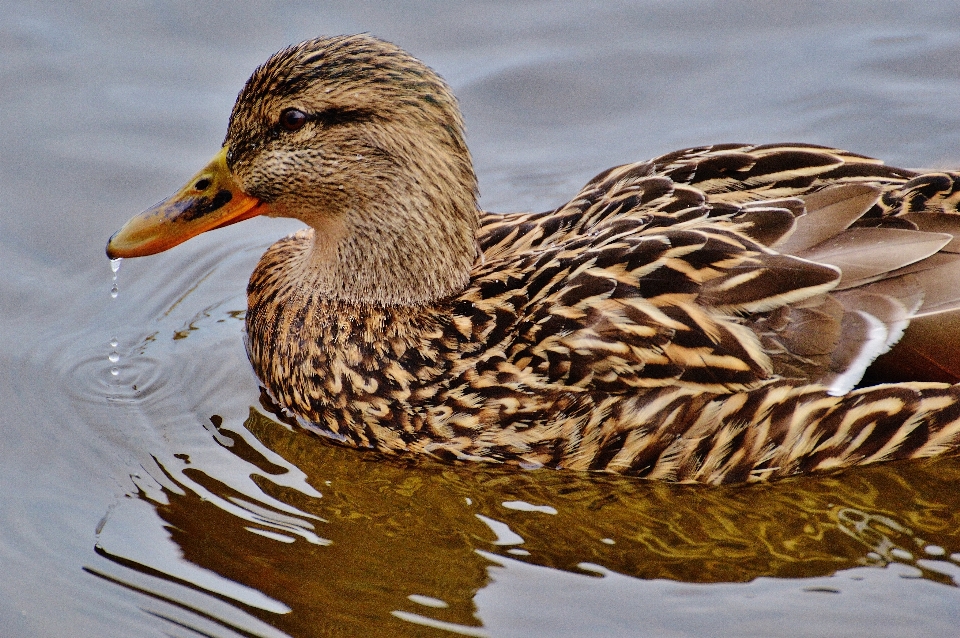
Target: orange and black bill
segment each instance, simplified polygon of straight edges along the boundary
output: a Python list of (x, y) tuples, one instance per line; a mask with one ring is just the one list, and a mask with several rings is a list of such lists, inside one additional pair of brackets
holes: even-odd
[(224, 146), (211, 162), (193, 177), (190, 182), (174, 195), (129, 220), (108, 242), (106, 249), (107, 256), (111, 259), (152, 255), (169, 249), (201, 233), (251, 218), (264, 212), (262, 202), (242, 191), (226, 164), (228, 146)]

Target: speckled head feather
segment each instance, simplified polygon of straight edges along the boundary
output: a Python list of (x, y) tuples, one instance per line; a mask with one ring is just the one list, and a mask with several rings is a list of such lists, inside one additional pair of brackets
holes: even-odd
[[(423, 63), (395, 45), (366, 35), (350, 35), (309, 40), (279, 51), (254, 71), (239, 95), (237, 102), (246, 106), (281, 95), (300, 95), (336, 105), (345, 93), (355, 95), (366, 91), (381, 113), (401, 111), (407, 117), (415, 117), (419, 111), (425, 119), (453, 117), (458, 146), (465, 148), (461, 138), (463, 124), (458, 111), (451, 109), (457, 101), (445, 81)], [(322, 83), (324, 95), (311, 97), (316, 82)], [(412, 106), (415, 110), (407, 111), (404, 106)], [(235, 107), (232, 117), (238, 112)]]
[[(227, 132), (228, 164), (245, 192), (269, 204), (267, 215), (295, 217), (310, 225), (316, 235), (304, 245), (301, 277), (333, 299), (390, 305), (428, 303), (464, 289), (477, 254), (475, 235), (478, 221), (476, 180), (463, 135), (464, 126), (455, 98), (446, 83), (429, 68), (394, 45), (365, 35), (314, 39), (280, 51), (254, 72), (238, 97)], [(305, 124), (297, 130), (285, 130), (281, 117), (292, 110), (303, 114)]]

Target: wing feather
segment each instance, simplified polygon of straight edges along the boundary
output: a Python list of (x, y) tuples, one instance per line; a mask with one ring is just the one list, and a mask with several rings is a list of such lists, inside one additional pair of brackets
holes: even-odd
[(472, 300), (500, 345), (489, 344), (525, 372), (524, 383), (566, 384), (573, 391), (633, 392), (638, 387), (686, 385), (712, 391), (752, 388), (782, 377), (823, 384), (835, 395), (851, 391), (874, 360), (896, 344), (912, 318), (960, 309), (960, 216), (949, 211), (949, 202), (960, 197), (960, 178), (945, 173), (930, 179), (848, 152), (802, 144), (755, 146), (733, 144), (682, 150), (653, 160), (611, 168), (591, 180), (570, 203), (548, 213), (482, 216), (480, 242), (485, 259), (474, 277)]

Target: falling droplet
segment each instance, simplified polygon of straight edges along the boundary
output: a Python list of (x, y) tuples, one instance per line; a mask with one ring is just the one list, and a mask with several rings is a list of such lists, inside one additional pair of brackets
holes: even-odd
[[(110, 259), (110, 267), (113, 274), (113, 282), (110, 291), (110, 297), (117, 298), (119, 293), (118, 274), (122, 260), (121, 258)], [(117, 349), (119, 342), (119, 338), (115, 336), (111, 338), (109, 343), (111, 350), (108, 355), (108, 361), (112, 364), (117, 364), (120, 359), (120, 355)], [(110, 374), (114, 377), (119, 376), (120, 368), (116, 365), (112, 365), (110, 369)]]

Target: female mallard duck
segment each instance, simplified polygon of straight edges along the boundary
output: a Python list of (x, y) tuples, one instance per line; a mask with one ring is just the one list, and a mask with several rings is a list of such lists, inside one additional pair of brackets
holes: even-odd
[[(436, 73), (394, 45), (362, 35), (311, 40), (279, 52), (254, 72), (237, 98), (221, 152), (176, 195), (129, 221), (107, 244), (110, 258), (141, 256), (163, 251), (197, 234), (259, 215), (299, 218), (310, 227), (277, 242), (262, 256), (248, 286), (247, 351), (257, 375), (274, 399), (311, 429), (352, 445), (387, 451), (623, 473), (662, 480), (709, 483), (755, 481), (894, 459), (924, 457), (960, 449), (960, 370), (960, 362), (941, 356), (956, 332), (937, 335), (937, 322), (960, 305), (954, 282), (960, 272), (960, 173), (907, 171), (840, 150), (804, 145), (722, 145), (690, 149), (604, 171), (562, 208), (541, 214), (489, 214), (477, 208), (477, 186), (455, 97)], [(914, 380), (891, 384), (891, 370), (920, 370)], [(893, 347), (893, 366), (874, 360)], [(912, 320), (913, 339), (899, 340)]]

